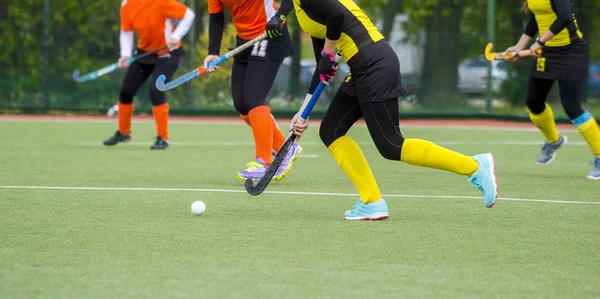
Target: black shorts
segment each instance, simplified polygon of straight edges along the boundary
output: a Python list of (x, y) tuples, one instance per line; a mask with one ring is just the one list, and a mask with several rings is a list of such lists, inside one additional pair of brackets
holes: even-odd
[[(126, 104), (131, 103), (135, 95), (144, 82), (150, 79), (150, 98), (154, 106), (164, 104), (165, 100), (164, 93), (156, 88), (155, 83), (159, 75), (165, 75), (168, 82), (176, 71), (179, 65), (181, 55), (183, 51), (179, 48), (168, 53), (160, 55), (150, 55), (135, 61), (129, 66), (123, 79), (123, 84), (121, 88), (119, 101)], [(144, 51), (138, 49), (136, 55), (144, 54)]]
[[(249, 60), (260, 60), (281, 61), (292, 54), (293, 50), (287, 26), (283, 26), (283, 35), (274, 39), (265, 39), (246, 50), (234, 56), (234, 59), (238, 61), (245, 62)], [(248, 42), (248, 40), (241, 39), (239, 36), (236, 36), (236, 48)]]
[(380, 102), (395, 99), (406, 94), (405, 90), (401, 84), (400, 66), (398, 58), (396, 54), (386, 40), (381, 40), (362, 49), (347, 62), (350, 68), (350, 72), (340, 87), (340, 90), (351, 96), (358, 98), (359, 103), (376, 102)]
[(530, 76), (534, 78), (564, 81), (585, 81), (588, 69), (588, 50), (585, 40), (580, 39), (567, 46), (559, 47), (544, 47), (540, 58), (534, 60)]

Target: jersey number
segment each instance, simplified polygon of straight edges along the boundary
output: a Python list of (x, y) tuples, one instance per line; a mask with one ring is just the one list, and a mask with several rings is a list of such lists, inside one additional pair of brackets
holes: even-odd
[(536, 68), (537, 71), (541, 72), (545, 72), (546, 60), (546, 58), (538, 58)]
[(268, 40), (264, 40), (260, 42), (255, 44), (251, 53), (252, 56), (265, 57), (266, 57), (266, 53), (268, 42)]

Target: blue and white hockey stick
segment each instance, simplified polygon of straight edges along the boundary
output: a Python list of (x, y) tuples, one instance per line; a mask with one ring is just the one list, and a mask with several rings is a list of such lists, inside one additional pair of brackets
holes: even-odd
[[(118, 69), (119, 67), (118, 62), (116, 62), (100, 69), (82, 76), (80, 76), (80, 70), (75, 70), (72, 75), (73, 79), (78, 83), (82, 83), (88, 81), (93, 80), (101, 76), (105, 75)], [(148, 52), (146, 52), (135, 57), (131, 57), (128, 61), (130, 64), (139, 59), (153, 54), (157, 52), (167, 48), (167, 45), (162, 47), (158, 48)]]

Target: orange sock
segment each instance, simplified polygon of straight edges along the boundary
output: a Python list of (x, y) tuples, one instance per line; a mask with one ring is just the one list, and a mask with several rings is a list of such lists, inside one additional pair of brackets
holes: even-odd
[(157, 136), (161, 137), (166, 140), (169, 140), (168, 129), (169, 107), (167, 103), (165, 103), (157, 106), (153, 106), (152, 110), (156, 125), (157, 131)]
[(134, 108), (134, 102), (128, 104), (124, 104), (120, 102), (118, 102), (118, 122), (119, 130), (121, 134), (131, 134), (131, 119), (133, 114)]
[(267, 106), (258, 106), (250, 111), (248, 115), (253, 133), (255, 142), (255, 148), (256, 158), (261, 158), (266, 165), (270, 165), (272, 158), (271, 151), (273, 147), (273, 119), (270, 112), (270, 108)]
[[(273, 115), (271, 115), (271, 116), (273, 120), (273, 144), (272, 149), (278, 152), (279, 150), (282, 146), (285, 141), (285, 138), (279, 129), (276, 123), (276, 121)], [(251, 126), (250, 122), (250, 118), (249, 115), (240, 115), (240, 116), (244, 122), (250, 126)]]
[(277, 153), (282, 146), (285, 141), (285, 137), (284, 136), (281, 132), (279, 128), (273, 115), (271, 115), (273, 123), (273, 141), (272, 139), (273, 146), (273, 150), (277, 151)]

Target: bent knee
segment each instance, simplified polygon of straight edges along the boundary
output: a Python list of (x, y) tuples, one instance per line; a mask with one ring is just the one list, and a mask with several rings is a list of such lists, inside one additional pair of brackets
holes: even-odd
[(126, 89), (121, 89), (120, 91), (119, 98), (119, 102), (123, 104), (128, 104), (132, 103), (134, 99), (135, 93), (130, 91)]
[(324, 145), (328, 148), (334, 142), (339, 138), (343, 136), (344, 135), (339, 135), (338, 137), (335, 133), (335, 129), (329, 127), (325, 125), (321, 125), (319, 129), (319, 136)]
[(156, 88), (155, 86), (151, 86), (150, 91), (150, 98), (153, 106), (157, 106), (166, 103), (166, 101), (164, 93)]
[(401, 153), (403, 144), (405, 139), (401, 136), (397, 136), (399, 137), (394, 140), (387, 140), (384, 142), (376, 142), (376, 146), (378, 150), (382, 157), (388, 160), (400, 161), (401, 157)]

